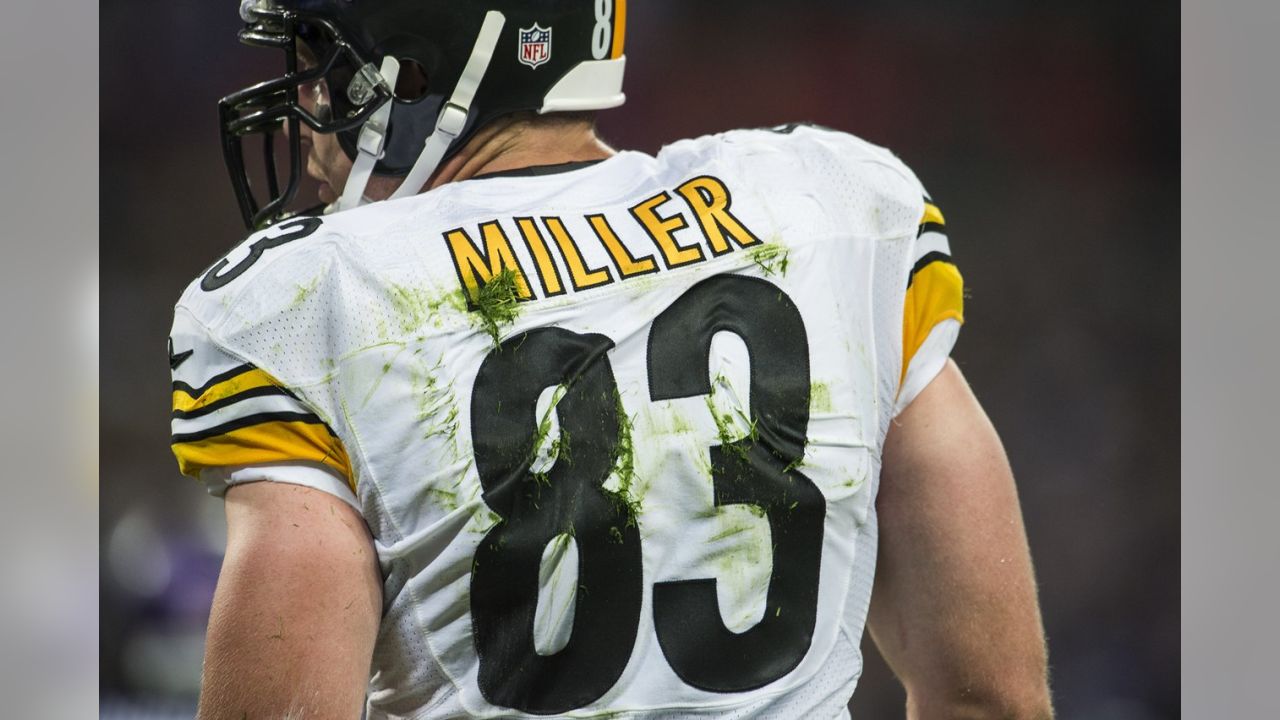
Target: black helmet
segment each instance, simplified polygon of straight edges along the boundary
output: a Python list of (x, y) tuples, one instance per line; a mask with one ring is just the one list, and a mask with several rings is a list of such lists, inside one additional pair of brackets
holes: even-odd
[[(219, 102), (223, 150), (246, 226), (257, 229), (278, 220), (297, 192), (302, 170), (299, 122), (319, 133), (334, 133), (355, 164), (339, 207), (358, 204), (370, 173), (407, 177), (395, 197), (416, 193), (439, 164), (464, 145), (476, 130), (501, 116), (520, 111), (555, 112), (599, 110), (621, 105), (625, 98), (621, 90), (624, 66), (625, 0), (242, 0), (240, 12), (246, 24), (239, 37), (247, 44), (284, 50), (286, 57), (286, 75), (231, 94)], [(263, 136), (266, 200), (260, 204), (245, 168), (243, 143), (250, 134)], [(324, 80), (330, 95), (330, 112), (314, 114), (299, 104), (299, 88)], [(397, 71), (410, 62), (425, 80), (425, 91), (404, 98), (395, 94)], [(290, 158), (286, 182), (282, 185), (275, 166), (274, 135), (287, 126)], [(315, 66), (300, 70), (296, 53), (299, 38), (316, 58)]]

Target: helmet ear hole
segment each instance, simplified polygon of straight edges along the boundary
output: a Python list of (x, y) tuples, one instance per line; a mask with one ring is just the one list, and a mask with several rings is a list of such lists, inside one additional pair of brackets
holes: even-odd
[(428, 85), (428, 76), (422, 65), (412, 58), (399, 58), (400, 68), (394, 91), (396, 99), (405, 102), (414, 102), (421, 99), (427, 95)]

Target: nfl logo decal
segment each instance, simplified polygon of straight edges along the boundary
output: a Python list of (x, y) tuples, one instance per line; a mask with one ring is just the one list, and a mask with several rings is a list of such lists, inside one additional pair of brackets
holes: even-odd
[(542, 28), (536, 23), (530, 28), (520, 28), (519, 33), (520, 38), (519, 51), (519, 61), (533, 69), (549, 61), (551, 54), (551, 28)]

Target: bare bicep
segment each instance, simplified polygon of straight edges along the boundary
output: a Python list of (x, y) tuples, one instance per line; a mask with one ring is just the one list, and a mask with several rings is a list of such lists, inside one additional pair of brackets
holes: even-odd
[(228, 546), (210, 617), (200, 709), (201, 718), (298, 716), (332, 718), (356, 718), (360, 715), (381, 608), (381, 580), (371, 539), (363, 520), (349, 505), (332, 495), (296, 485), (260, 482), (232, 487), (227, 494)]
[(957, 367), (950, 360), (942, 371), (898, 417), (886, 440), (877, 506), (880, 532), (878, 565), (869, 624), (872, 636), (917, 706), (928, 704), (935, 712), (918, 711), (926, 716), (982, 707), (1048, 707), (1044, 647), (1031, 563), (1013, 478), (999, 438)]

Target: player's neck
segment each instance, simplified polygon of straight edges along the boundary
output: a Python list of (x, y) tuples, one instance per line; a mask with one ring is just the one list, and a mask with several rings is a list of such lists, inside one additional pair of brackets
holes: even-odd
[(510, 122), (495, 124), (480, 131), (465, 148), (443, 165), (429, 184), (428, 189), (478, 176), (528, 167), (605, 159), (617, 153), (597, 137), (591, 125), (587, 123), (532, 125), (528, 123)]

